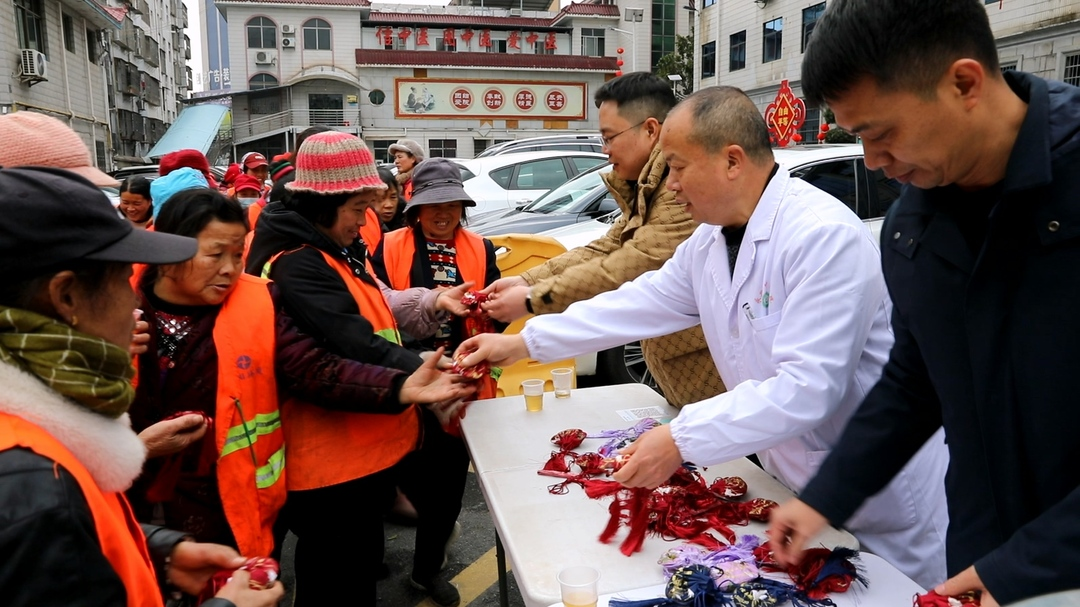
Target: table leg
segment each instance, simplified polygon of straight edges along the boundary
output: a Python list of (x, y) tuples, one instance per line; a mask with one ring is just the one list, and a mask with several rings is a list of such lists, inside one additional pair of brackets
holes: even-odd
[(504, 548), (497, 530), (496, 532), (496, 553), (498, 573), (499, 597), (499, 603), (500, 607), (509, 607), (508, 581), (506, 570), (506, 560)]

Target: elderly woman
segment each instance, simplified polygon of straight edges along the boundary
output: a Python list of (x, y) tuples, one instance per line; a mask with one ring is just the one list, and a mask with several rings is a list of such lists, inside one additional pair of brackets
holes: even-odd
[(425, 153), (420, 144), (414, 140), (408, 139), (402, 139), (389, 146), (388, 151), (394, 158), (394, 164), (397, 170), (396, 179), (403, 192), (403, 196), (406, 201), (410, 200), (413, 192), (412, 173), (417, 164), (425, 159)]
[[(146, 449), (130, 427), (127, 410), (135, 394), (130, 383), (133, 371), (127, 349), (132, 337), (135, 298), (129, 282), (132, 263), (178, 263), (195, 254), (194, 240), (136, 229), (119, 216), (103, 193), (88, 181), (64, 170), (40, 168), (0, 168), (0, 214), (20, 220), (0, 222), (0, 381), (0, 500), (5, 506), (0, 515), (0, 554), (4, 555), (0, 591), (5, 605), (102, 605), (161, 606), (163, 601), (155, 571), (169, 556), (168, 582), (197, 595), (217, 568), (236, 568), (245, 561), (231, 548), (181, 541), (182, 534), (145, 526), (149, 542), (133, 518), (123, 493), (141, 471)], [(265, 591), (248, 590), (248, 574), (239, 571), (208, 605), (274, 606), (284, 593), (279, 583)]]
[[(179, 192), (161, 209), (155, 230), (194, 238), (199, 248), (193, 259), (180, 264), (150, 267), (140, 280), (140, 305), (151, 321), (150, 354), (138, 357), (139, 382), (132, 411), (133, 427), (143, 432), (151, 457), (142, 481), (131, 494), (137, 508), (151, 513), (153, 504), (161, 504), (166, 523), (202, 540), (238, 546), (244, 554), (266, 556), (274, 547), (272, 527), (286, 496), (286, 462), (306, 449), (302, 441), (288, 445), (288, 459), (282, 429), (302, 408), (318, 418), (324, 410), (340, 411), (360, 425), (418, 427), (419, 413), (415, 404), (456, 398), (471, 392), (460, 380), (436, 370), (434, 359), (411, 374), (343, 359), (320, 348), (314, 339), (300, 332), (289, 317), (275, 308), (272, 289), (266, 280), (243, 274), (241, 259), (247, 229), (246, 214), (238, 202), (206, 188)], [(213, 433), (208, 432), (206, 420), (213, 420)]]
[[(447, 159), (433, 158), (419, 163), (414, 171), (412, 197), (405, 209), (407, 227), (386, 234), (371, 262), (379, 278), (393, 289), (404, 289), (412, 287), (444, 288), (470, 283), (482, 288), (500, 278), (493, 243), (463, 228), (466, 207), (475, 206), (475, 202), (464, 192), (458, 167)], [(431, 336), (415, 336), (428, 338), (422, 343), (431, 348), (441, 347), (450, 353), (465, 339), (470, 337), (463, 318), (448, 318)], [(495, 398), (495, 378), (487, 377), (482, 381), (479, 398)]]
[[(334, 602), (341, 580), (348, 580), (357, 591), (357, 605), (376, 605), (376, 574), (381, 565), (383, 535), (382, 516), (393, 499), (395, 482), (410, 499), (419, 515), (411, 580), (441, 606), (457, 605), (460, 595), (442, 571), (447, 543), (455, 527), (467, 475), (468, 457), (462, 441), (444, 432), (436, 416), (425, 410), (423, 418), (423, 445), (418, 451), (401, 440), (401, 428), (393, 427), (374, 431), (342, 419), (333, 425), (307, 425), (300, 439), (314, 446), (301, 464), (308, 471), (302, 476), (293, 472), (297, 459), (290, 455), (290, 528), (299, 538), (296, 550), (297, 599), (307, 605)], [(371, 152), (357, 137), (336, 131), (309, 136), (296, 156), (296, 178), (287, 186), (291, 193), (284, 204), (272, 203), (264, 210), (250, 250), (248, 270), (264, 270), (281, 291), (283, 307), (301, 326), (337, 354), (410, 372), (422, 366), (421, 356), (403, 347), (397, 321), (366, 260), (365, 247), (358, 234), (368, 221), (368, 208), (381, 198), (386, 187), (378, 175)], [(341, 545), (360, 553), (353, 559), (340, 559)], [(343, 435), (350, 437), (352, 450), (337, 449)], [(461, 299), (460, 289), (449, 299)]]

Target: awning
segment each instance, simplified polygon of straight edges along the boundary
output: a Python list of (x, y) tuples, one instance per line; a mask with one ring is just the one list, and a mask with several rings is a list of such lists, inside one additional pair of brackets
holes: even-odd
[(163, 136), (146, 155), (151, 158), (159, 158), (171, 152), (183, 149), (196, 149), (204, 154), (208, 153), (220, 129), (231, 119), (230, 108), (219, 104), (205, 104), (185, 107)]

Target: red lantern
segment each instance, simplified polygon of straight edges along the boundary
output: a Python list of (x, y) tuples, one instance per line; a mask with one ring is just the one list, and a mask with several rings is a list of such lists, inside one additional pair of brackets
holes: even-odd
[(620, 47), (617, 49), (617, 53), (619, 54), (623, 54), (624, 52), (624, 48)]
[(827, 135), (823, 132), (817, 134), (817, 139), (820, 141), (825, 141)]
[(797, 143), (801, 142), (802, 138), (801, 134), (796, 133), (792, 135), (791, 139), (796, 143)]
[(820, 130), (823, 132), (828, 132), (830, 127), (829, 126), (827, 123), (821, 125)]
[(616, 65), (620, 67), (621, 67), (624, 65), (624, 61), (622, 59), (618, 59), (616, 62)]
[(622, 76), (623, 74), (622, 70), (619, 70), (615, 71), (615, 76)]

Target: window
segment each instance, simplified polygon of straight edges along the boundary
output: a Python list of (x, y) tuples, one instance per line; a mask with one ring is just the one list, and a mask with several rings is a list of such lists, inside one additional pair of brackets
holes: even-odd
[(314, 18), (303, 23), (303, 41), (305, 50), (331, 50), (331, 28), (329, 23), (323, 19)]
[(555, 50), (546, 48), (546, 40), (541, 39), (534, 42), (534, 54), (555, 54)]
[(765, 23), (763, 26), (763, 63), (774, 61), (782, 58), (782, 37), (783, 17)]
[(809, 144), (818, 142), (817, 137), (820, 126), (820, 108), (806, 108), (804, 123), (798, 131), (802, 138), (801, 143)]
[(791, 176), (800, 178), (840, 200), (863, 219), (867, 217), (867, 209), (859, 207), (857, 194), (858, 190), (856, 163), (850, 159), (825, 162), (793, 171)]
[(703, 8), (706, 8), (710, 6), (715, 5), (717, 0), (704, 0), (703, 4)]
[(1000, 64), (1000, 71), (1003, 73), (1009, 71), (1013, 71), (1017, 70), (1017, 62), (1014, 62), (1006, 64)]
[(716, 42), (712, 41), (702, 45), (701, 56), (701, 78), (715, 77), (716, 73)]
[(64, 14), (62, 16), (62, 27), (65, 49), (69, 52), (75, 53), (75, 37), (73, 20), (70, 15)]
[(447, 51), (452, 52), (456, 50), (456, 39), (451, 39), (448, 45), (446, 40), (440, 38), (435, 40), (435, 51)]
[(42, 0), (14, 0), (17, 36), (20, 49), (35, 49), (48, 55), (47, 45), (45, 37), (46, 28), (45, 19), (45, 14)]
[(581, 45), (581, 55), (588, 56), (601, 57), (605, 56), (605, 43), (604, 36), (605, 30), (602, 29), (582, 28), (581, 33), (582, 40)]
[(383, 163), (392, 163), (393, 159), (388, 150), (390, 146), (396, 143), (396, 139), (391, 139), (387, 140), (372, 140), (368, 142), (372, 150), (375, 161)]
[(96, 166), (104, 170), (107, 166), (107, 162), (105, 142), (95, 140)]
[[(257, 93), (249, 95), (250, 112), (253, 115), (267, 115), (281, 113), (281, 95), (279, 90), (262, 93)], [(263, 73), (262, 76), (267, 76)]]
[(651, 64), (653, 70), (662, 57), (675, 52), (676, 28), (676, 19), (677, 13), (676, 0), (653, 0), (652, 4), (651, 31), (652, 38), (651, 47)]
[(802, 33), (801, 52), (805, 53), (807, 45), (809, 42), (811, 34), (817, 22), (822, 15), (825, 9), (825, 2), (820, 3), (802, 10)]
[(259, 74), (256, 74), (249, 79), (248, 88), (251, 90), (257, 90), (277, 86), (279, 83), (276, 77), (270, 74), (263, 73)]
[(505, 54), (507, 51), (507, 40), (491, 39), (491, 46), (486, 48), (486, 52), (495, 53)]
[(1063, 81), (1068, 84), (1075, 86), (1080, 86), (1080, 53), (1065, 56), (1065, 66), (1063, 76)]
[(381, 106), (385, 101), (386, 95), (382, 90), (376, 89), (369, 92), (369, 101), (375, 106)]
[(87, 53), (90, 61), (96, 63), (100, 53), (97, 33), (93, 30), (87, 29), (86, 34)]
[(543, 160), (523, 163), (518, 166), (517, 174), (511, 183), (509, 189), (522, 190), (551, 189), (565, 183), (569, 178), (561, 157)]
[(277, 47), (277, 29), (275, 23), (266, 17), (255, 17), (247, 22), (247, 47), (255, 49), (273, 49)]
[(745, 68), (746, 62), (746, 30), (730, 35), (729, 71), (736, 71)]
[(429, 157), (441, 157), (452, 158), (457, 156), (457, 139), (434, 139), (428, 141)]
[(596, 165), (606, 163), (608, 160), (590, 157), (568, 157), (575, 170), (578, 173), (586, 171), (596, 166)]

